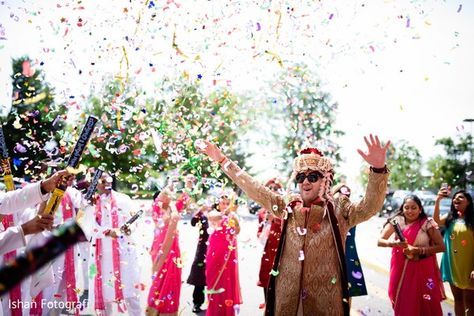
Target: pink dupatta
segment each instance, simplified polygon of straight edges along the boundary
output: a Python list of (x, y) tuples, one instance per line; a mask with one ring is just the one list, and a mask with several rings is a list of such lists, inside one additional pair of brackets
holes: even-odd
[[(21, 282), (9, 291), (10, 302), (14, 302), (17, 303), (22, 302)], [(5, 230), (11, 227), (15, 226), (14, 221), (13, 215), (9, 214), (10, 215), (4, 215), (2, 222)], [(15, 258), (17, 254), (16, 250), (13, 250), (3, 255), (4, 263), (5, 263)], [(22, 314), (21, 304), (15, 304), (15, 308), (11, 308), (11, 316), (21, 316)]]
[[(102, 266), (102, 242), (101, 238), (96, 238), (96, 247), (95, 256), (97, 271), (95, 278), (95, 310), (104, 311), (105, 307), (102, 290), (103, 289)], [(121, 286), (120, 263), (120, 257), (118, 241), (114, 238), (112, 241), (113, 269), (115, 278), (114, 284), (115, 292), (115, 298), (118, 304), (119, 310), (120, 312), (124, 312), (124, 307), (120, 307), (124, 299), (123, 292)], [(110, 195), (112, 224), (112, 228), (119, 228), (118, 214), (117, 209), (116, 201), (111, 191)], [(102, 216), (101, 204), (99, 195), (96, 202), (96, 220), (99, 225), (101, 224)]]
[[(79, 311), (78, 304), (78, 299), (76, 291), (76, 285), (74, 257), (74, 247), (71, 247), (65, 251), (65, 269), (64, 271), (66, 279), (66, 296), (67, 302), (73, 302), (72, 306), (75, 306), (75, 312), (78, 316)], [(73, 209), (74, 207), (70, 195), (66, 192), (63, 197), (61, 203), (63, 214), (63, 220), (65, 221), (73, 217)]]
[[(10, 302), (14, 302), (18, 303), (22, 301), (21, 296), (21, 283), (11, 289), (9, 293), (10, 297)], [(2, 221), (3, 227), (6, 231), (8, 227), (15, 226), (15, 222), (13, 219), (13, 215), (9, 214), (10, 215), (4, 215)], [(16, 257), (16, 250), (13, 250), (3, 255), (3, 262), (7, 262)], [(12, 316), (22, 316), (21, 308), (21, 304), (15, 304), (16, 307), (11, 309)]]

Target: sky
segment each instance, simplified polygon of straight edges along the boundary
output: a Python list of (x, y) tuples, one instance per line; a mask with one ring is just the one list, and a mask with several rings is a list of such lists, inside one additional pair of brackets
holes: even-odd
[[(120, 78), (132, 77), (153, 95), (161, 92), (152, 83), (164, 75), (172, 76), (185, 71), (191, 78), (201, 74), (203, 85), (209, 89), (225, 86), (235, 91), (258, 91), (285, 66), (295, 62), (305, 62), (318, 74), (324, 88), (338, 104), (335, 126), (347, 134), (337, 141), (341, 146), (344, 160), (339, 171), (347, 175), (349, 183), (355, 183), (362, 161), (356, 152), (357, 148), (364, 149), (363, 135), (378, 134), (382, 140), (407, 141), (418, 148), (426, 161), (441, 150), (433, 145), (436, 139), (471, 132), (473, 127), (462, 120), (474, 117), (472, 102), (474, 91), (471, 86), (474, 81), (474, 3), (466, 1), (254, 1), (120, 1), (10, 1), (0, 1), (0, 105), (11, 104), (9, 86), (11, 71), (10, 59), (29, 54), (45, 72), (47, 81), (55, 88), (58, 102), (65, 100), (72, 110), (79, 111), (90, 93), (95, 93), (108, 75)], [(257, 170), (269, 165), (263, 150), (249, 149), (258, 153), (253, 157)], [(261, 179), (273, 175), (273, 169), (260, 173)]]

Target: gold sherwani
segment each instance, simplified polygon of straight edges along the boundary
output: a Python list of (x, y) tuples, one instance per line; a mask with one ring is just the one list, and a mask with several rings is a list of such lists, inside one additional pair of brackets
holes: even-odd
[[(325, 206), (313, 205), (310, 210), (303, 208), (301, 203), (297, 203), (288, 219), (285, 241), (278, 269), (279, 273), (276, 279), (276, 288), (275, 307), (276, 315), (286, 316), (291, 315), (343, 315), (342, 293), (339, 262), (330, 224)], [(370, 171), (365, 197), (359, 203), (352, 203), (347, 197), (343, 196), (335, 200), (335, 207), (334, 211), (338, 221), (343, 245), (345, 244), (346, 235), (350, 228), (368, 219), (381, 209), (385, 196), (388, 178), (388, 173), (375, 173)], [(300, 195), (292, 195), (286, 199), (272, 192), (254, 180), (234, 163), (230, 162), (223, 162), (223, 170), (247, 195), (265, 208), (274, 212), (276, 216), (283, 217), (287, 209), (288, 202), (301, 200)]]

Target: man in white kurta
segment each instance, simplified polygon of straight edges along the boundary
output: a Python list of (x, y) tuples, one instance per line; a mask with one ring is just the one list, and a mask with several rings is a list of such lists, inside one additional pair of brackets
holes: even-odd
[(89, 303), (99, 315), (115, 315), (113, 308), (116, 302), (119, 311), (127, 309), (129, 315), (141, 315), (141, 310), (139, 296), (140, 272), (136, 250), (136, 245), (132, 238), (133, 234), (129, 236), (120, 234), (120, 228), (132, 215), (135, 211), (131, 200), (127, 195), (111, 190), (112, 178), (108, 175), (103, 175), (97, 187), (99, 195), (96, 200), (96, 205), (88, 208), (85, 217), (95, 219), (94, 223), (95, 227), (90, 249), (89, 268)]
[[(22, 224), (29, 223), (42, 224), (44, 229), (48, 225), (50, 230), (51, 223), (47, 224), (50, 219), (42, 218), (38, 218), (36, 222), (31, 220), (36, 216), (37, 212), (35, 206), (40, 203), (48, 200), (49, 194), (56, 186), (61, 179), (61, 176), (66, 175), (67, 171), (61, 171), (54, 174), (49, 178), (41, 182), (29, 184), (22, 188), (13, 191), (5, 192), (0, 192), (0, 220), (6, 215), (11, 215), (12, 217), (8, 224), (9, 227), (0, 227), (0, 238), (2, 241), (2, 247), (4, 252), (12, 251), (16, 249), (16, 253), (12, 253), (8, 256), (13, 257), (23, 249), (27, 242)], [(26, 314), (31, 300), (29, 278), (22, 282), (18, 294), (22, 296), (15, 299), (26, 303), (22, 306), (14, 306), (10, 298), (11, 292), (1, 297), (1, 310), (0, 314), (7, 315), (15, 314), (16, 315)], [(31, 231), (29, 227), (25, 233), (30, 234), (38, 231)], [(3, 264), (3, 254), (0, 260), (0, 264)]]
[[(89, 254), (82, 251), (78, 243), (76, 245), (65, 252), (52, 261), (52, 269), (55, 282), (43, 290), (43, 298), (48, 302), (56, 301), (57, 303), (48, 305), (54, 307), (50, 310), (47, 304), (43, 308), (43, 315), (59, 315), (63, 307), (70, 310), (80, 309), (79, 296), (84, 290), (82, 264), (83, 259), (88, 258)], [(71, 218), (75, 218), (77, 214), (77, 210), (86, 206), (86, 202), (83, 198), (81, 192), (72, 187), (73, 181), (73, 177), (69, 177), (67, 184), (68, 186), (60, 204), (55, 214), (54, 222), (54, 226), (59, 226)], [(65, 260), (66, 257), (73, 260)]]
[[(27, 276), (18, 287), (16, 287), (6, 294), (1, 297), (1, 302), (2, 312), (4, 316), (12, 315), (13, 316), (20, 315), (29, 316), (30, 314), (29, 308), (32, 301), (32, 297), (30, 293), (30, 288), (31, 278)], [(28, 243), (28, 238), (25, 238), (22, 226), (23, 225), (30, 222), (34, 222), (37, 215), (37, 208), (28, 208), (12, 215), (13, 219), (12, 225), (4, 232), (1, 234), (9, 232), (7, 230), (16, 229), (21, 230), (22, 238), (22, 242), (20, 243), (16, 242), (20, 247), (13, 249), (8, 258), (12, 258), (24, 251), (25, 247)], [(0, 257), (0, 267), (6, 261), (3, 253)], [(20, 297), (12, 296), (12, 294), (15, 288), (19, 290), (18, 294)], [(27, 228), (25, 233), (30, 234)], [(50, 229), (52, 225), (52, 220), (49, 228)], [(1, 224), (2, 228), (3, 230), (3, 225)]]
[[(35, 216), (31, 219), (23, 223), (18, 224), (10, 227), (5, 230), (0, 232), (0, 257), (7, 253), (13, 250), (19, 249), (27, 245), (27, 235), (32, 235), (47, 229), (50, 229), (53, 223), (53, 217), (49, 215), (44, 216), (40, 217)], [(22, 212), (22, 216), (17, 214), (17, 216), (26, 219), (31, 218), (30, 214), (32, 209), (27, 209)], [(0, 231), (4, 228), (0, 226)]]

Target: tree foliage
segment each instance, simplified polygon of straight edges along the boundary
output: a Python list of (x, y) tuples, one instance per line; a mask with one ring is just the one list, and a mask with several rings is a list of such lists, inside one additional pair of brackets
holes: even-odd
[(423, 164), (422, 158), (417, 148), (409, 144), (405, 139), (397, 143), (392, 145), (388, 153), (387, 158), (390, 165), (391, 172), (389, 181), (390, 189), (395, 190), (400, 189), (412, 191), (424, 187), (424, 180), (421, 171)]
[[(150, 157), (154, 157), (154, 149), (151, 142), (149, 128), (153, 121), (154, 114), (161, 104), (144, 99), (142, 94), (130, 86), (124, 91), (120, 80), (113, 80), (104, 86), (101, 95), (91, 96), (88, 102), (89, 106), (83, 118), (86, 119), (88, 115), (93, 115), (99, 119), (97, 134), (92, 137), (88, 146), (88, 151), (83, 155), (82, 163), (90, 167), (102, 166), (105, 170), (112, 173), (120, 180), (129, 184), (136, 185), (147, 177), (151, 168)], [(79, 127), (75, 132), (81, 132)]]
[(64, 125), (64, 119), (66, 111), (66, 105), (54, 103), (54, 91), (45, 80), (41, 69), (33, 68), (32, 62), (27, 56), (12, 61), (13, 73), (12, 77), (13, 91), (12, 105), (8, 115), (1, 118), (7, 146), (12, 162), (12, 172), (15, 177), (37, 178), (43, 170), (39, 167), (44, 161), (50, 163), (61, 158), (65, 151), (65, 146), (60, 146), (61, 132)]
[(474, 166), (473, 161), (473, 139), (472, 135), (466, 135), (464, 136), (460, 136), (458, 140), (450, 138), (443, 138), (436, 140), (435, 145), (442, 146), (446, 154), (444, 155), (439, 155), (429, 160), (427, 164), (427, 168), (431, 172), (432, 176), (430, 180), (430, 185), (435, 188), (439, 188), (443, 182), (447, 182), (450, 186), (465, 189), (473, 186), (473, 176), (472, 174)]
[(245, 131), (242, 99), (225, 89), (213, 91), (206, 95), (202, 91), (199, 80), (191, 80), (185, 75), (178, 80), (163, 79), (159, 86), (160, 95), (152, 99), (130, 82), (125, 87), (119, 80), (114, 80), (105, 86), (101, 95), (91, 97), (89, 113), (98, 117), (101, 124), (98, 135), (91, 140), (88, 151), (82, 161), (89, 166), (102, 165), (109, 171), (115, 174), (120, 181), (139, 185), (150, 177), (160, 177), (161, 174), (173, 171), (178, 174), (192, 173), (199, 177), (210, 177), (224, 179), (219, 167), (212, 163), (196, 150), (193, 143), (198, 139), (209, 139), (219, 144), (232, 159), (239, 161), (245, 167), (245, 156), (238, 151), (238, 132)]
[(316, 146), (327, 156), (336, 161), (340, 161), (339, 145), (335, 142), (336, 138), (344, 134), (343, 132), (334, 128), (337, 108), (337, 103), (333, 102), (329, 94), (322, 89), (320, 80), (305, 64), (297, 64), (284, 70), (276, 81), (272, 83), (273, 93), (268, 99), (272, 111), (278, 120), (277, 124), (279, 129), (283, 126), (285, 130), (284, 134), (274, 132), (274, 137), (279, 138), (278, 143), (282, 144), (281, 159), (286, 162), (278, 166), (282, 172), (290, 173), (292, 160), (303, 147)]

